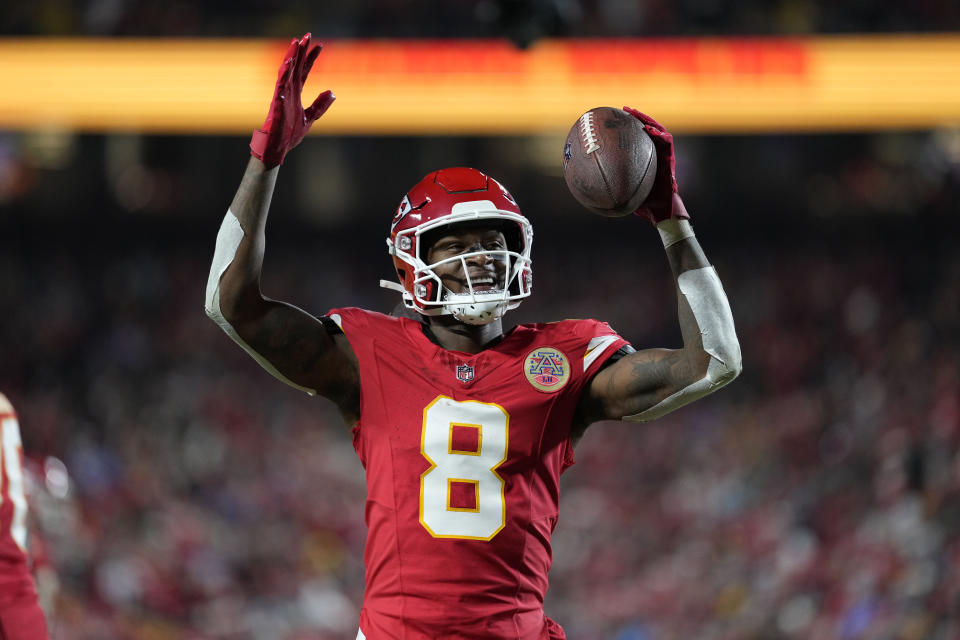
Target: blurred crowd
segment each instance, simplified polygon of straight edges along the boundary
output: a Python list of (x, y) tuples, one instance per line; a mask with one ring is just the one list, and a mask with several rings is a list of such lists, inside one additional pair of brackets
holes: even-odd
[[(744, 375), (723, 391), (649, 425), (602, 423), (588, 431), (564, 480), (547, 611), (565, 626), (571, 640), (628, 640), (805, 638), (952, 640), (960, 635), (960, 260), (955, 249), (959, 166), (948, 132), (883, 136), (683, 139), (679, 177), (697, 230), (729, 293), (744, 354)], [(154, 172), (211, 152), (209, 178), (198, 187), (169, 172), (176, 193), (198, 194), (193, 207), (127, 209), (109, 187), (109, 143), (85, 137), (64, 169), (37, 169), (27, 190), (9, 193), (0, 227), (0, 386), (19, 409), (27, 457), (62, 459), (71, 482), (57, 500), (36, 509), (42, 542), (60, 584), (51, 616), (56, 638), (101, 640), (115, 638), (352, 639), (362, 594), (364, 479), (347, 431), (330, 405), (277, 383), (239, 349), (202, 313), (203, 290), (217, 226), (243, 168), (243, 140), (154, 140), (142, 153), (145, 170)], [(679, 345), (674, 293), (656, 233), (640, 220), (604, 220), (578, 210), (557, 176), (497, 167), (481, 141), (442, 140), (410, 151), (410, 164), (442, 160), (434, 145), (446, 146), (504, 180), (535, 224), (534, 296), (509, 317), (513, 322), (578, 317), (605, 319), (638, 347)], [(389, 312), (396, 296), (375, 286), (391, 269), (382, 242), (401, 187), (369, 189), (342, 202), (351, 215), (339, 221), (310, 217), (299, 180), (301, 161), (291, 160), (283, 171), (270, 224), (264, 290), (321, 315), (330, 306), (356, 305)], [(402, 143), (367, 140), (340, 156), (348, 167)], [(321, 160), (335, 142), (310, 140), (302, 155)], [(411, 184), (422, 174), (405, 170), (392, 178)]]
[(693, 638), (807, 638), (948, 639), (960, 636), (960, 375), (956, 329), (960, 320), (960, 260), (947, 252), (928, 262), (906, 254), (893, 259), (879, 247), (849, 247), (850, 254), (833, 256), (814, 249), (789, 251), (720, 267), (734, 307), (744, 351), (744, 376), (729, 391), (639, 430), (631, 425), (610, 424), (588, 433), (568, 481), (557, 544), (553, 601), (561, 611), (577, 612), (566, 621), (572, 637), (649, 640)]
[(0, 15), (0, 34), (20, 36), (192, 36), (239, 37), (266, 36), (287, 38), (308, 28), (327, 37), (507, 37), (523, 48), (542, 37), (643, 36), (723, 34), (764, 35), (788, 35), (817, 33), (950, 31), (960, 27), (960, 6), (949, 0), (926, 0), (904, 3), (837, 2), (826, 0), (681, 0), (673, 3), (666, 0), (461, 0), (457, 2), (409, 0), (357, 0), (347, 3), (295, 1), (279, 6), (266, 0), (251, 0), (188, 2), (181, 0), (42, 0), (38, 2), (15, 2)]

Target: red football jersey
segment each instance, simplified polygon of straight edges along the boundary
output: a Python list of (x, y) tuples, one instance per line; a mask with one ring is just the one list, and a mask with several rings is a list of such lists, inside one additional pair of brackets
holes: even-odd
[(0, 637), (12, 640), (42, 640), (48, 637), (43, 614), (38, 605), (36, 592), (30, 569), (26, 550), (27, 540), (27, 505), (25, 493), (22, 450), (18, 419), (12, 406), (4, 395), (0, 394), (0, 478), (0, 557)]
[(517, 326), (493, 347), (475, 355), (445, 350), (431, 342), (416, 321), (351, 308), (332, 310), (329, 315), (341, 326), (358, 358), (362, 385), (361, 419), (354, 431), (354, 446), (367, 473), (366, 521), (369, 531), (365, 550), (366, 588), (359, 626), (368, 640), (434, 640), (438, 638), (488, 638), (530, 640), (565, 637), (557, 624), (546, 618), (542, 609), (552, 560), (550, 538), (558, 520), (559, 475), (573, 463), (571, 424), (581, 391), (605, 360), (627, 343), (604, 323), (586, 319)]
[(26, 549), (27, 524), (26, 517), (27, 507), (23, 471), (21, 441), (18, 419), (9, 401), (0, 393), (0, 481), (0, 576), (0, 607), (18, 593), (33, 590), (33, 582), (29, 571)]

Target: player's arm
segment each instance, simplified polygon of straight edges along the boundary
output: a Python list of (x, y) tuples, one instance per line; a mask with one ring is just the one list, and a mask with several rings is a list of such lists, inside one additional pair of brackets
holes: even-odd
[(359, 379), (352, 350), (342, 334), (328, 328), (321, 320), (289, 304), (267, 298), (259, 288), (265, 245), (265, 224), (280, 165), (286, 154), (301, 141), (314, 121), (322, 115), (335, 99), (330, 91), (322, 92), (309, 108), (304, 109), (301, 100), (302, 88), (312, 65), (320, 51), (320, 44), (312, 44), (308, 33), (301, 39), (292, 41), (281, 64), (274, 96), (263, 128), (254, 132), (250, 146), (252, 155), (240, 185), (220, 228), (206, 291), (206, 312), (224, 331), (273, 375), (290, 385), (312, 394), (318, 393), (335, 401), (350, 422), (359, 416)]
[(677, 192), (672, 137), (654, 119), (629, 108), (624, 108), (642, 121), (655, 143), (658, 155), (658, 173), (652, 193), (636, 213), (654, 223), (660, 233), (677, 286), (678, 316), (683, 342), (682, 349), (648, 349), (629, 354), (599, 372), (592, 380), (580, 401), (580, 422), (585, 426), (597, 420), (610, 419), (645, 422), (659, 417), (718, 389), (733, 380), (741, 371), (741, 353), (729, 304), (717, 274), (706, 258), (694, 234), (684, 205)]

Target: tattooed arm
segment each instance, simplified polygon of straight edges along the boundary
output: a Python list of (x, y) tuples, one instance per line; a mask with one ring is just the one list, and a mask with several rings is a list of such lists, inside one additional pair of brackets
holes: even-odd
[(348, 425), (353, 425), (359, 417), (359, 375), (355, 356), (344, 335), (335, 329), (329, 332), (321, 320), (289, 304), (272, 300), (261, 294), (260, 280), (265, 244), (264, 228), (279, 168), (288, 152), (298, 145), (313, 124), (331, 105), (335, 98), (330, 90), (320, 93), (308, 108), (302, 106), (302, 89), (321, 48), (308, 34), (290, 42), (279, 68), (274, 94), (263, 127), (254, 131), (250, 145), (251, 157), (240, 186), (220, 228), (207, 285), (205, 307), (207, 315), (269, 372), (284, 382), (309, 393), (324, 395), (338, 405)]
[[(735, 378), (740, 372), (740, 354), (725, 295), (695, 236), (691, 232), (688, 236), (666, 247), (666, 252), (677, 284), (679, 321), (683, 342), (682, 349), (652, 349), (633, 352), (602, 370), (595, 376), (581, 398), (575, 432), (578, 437), (592, 422), (608, 419), (644, 422), (660, 416), (719, 388)], [(675, 221), (660, 225), (676, 225)]]
[[(252, 156), (220, 232), (208, 289), (207, 313), (266, 369), (285, 382), (310, 393), (317, 393), (334, 401), (350, 427), (359, 419), (359, 376), (355, 356), (343, 333), (329, 331), (319, 319), (292, 305), (263, 296), (259, 287), (265, 246), (265, 223), (279, 167), (270, 168)], [(240, 227), (231, 233), (230, 225)]]
[(604, 418), (641, 422), (652, 420), (718, 389), (733, 380), (741, 371), (741, 354), (730, 307), (716, 272), (708, 263), (689, 223), (689, 214), (679, 195), (675, 172), (676, 165), (673, 136), (653, 118), (629, 107), (623, 108), (641, 121), (657, 152), (657, 173), (650, 193), (635, 213), (655, 225), (662, 239), (676, 282), (683, 348), (677, 350), (655, 349), (633, 352), (599, 372), (582, 395), (573, 431), (577, 438), (590, 423)]

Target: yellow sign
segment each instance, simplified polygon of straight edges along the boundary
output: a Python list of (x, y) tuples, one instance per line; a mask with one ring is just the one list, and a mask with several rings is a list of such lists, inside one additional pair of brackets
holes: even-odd
[[(544, 40), (524, 52), (500, 40), (403, 41), (327, 40), (304, 93), (307, 104), (321, 90), (331, 88), (339, 99), (313, 132), (321, 134), (511, 134), (564, 132), (582, 112), (594, 106), (628, 104), (655, 116), (677, 132), (762, 132), (926, 128), (960, 123), (960, 35), (890, 36), (865, 37)], [(0, 129), (62, 128), (97, 132), (123, 130), (163, 133), (245, 134), (263, 122), (285, 41), (246, 40), (0, 39)]]

